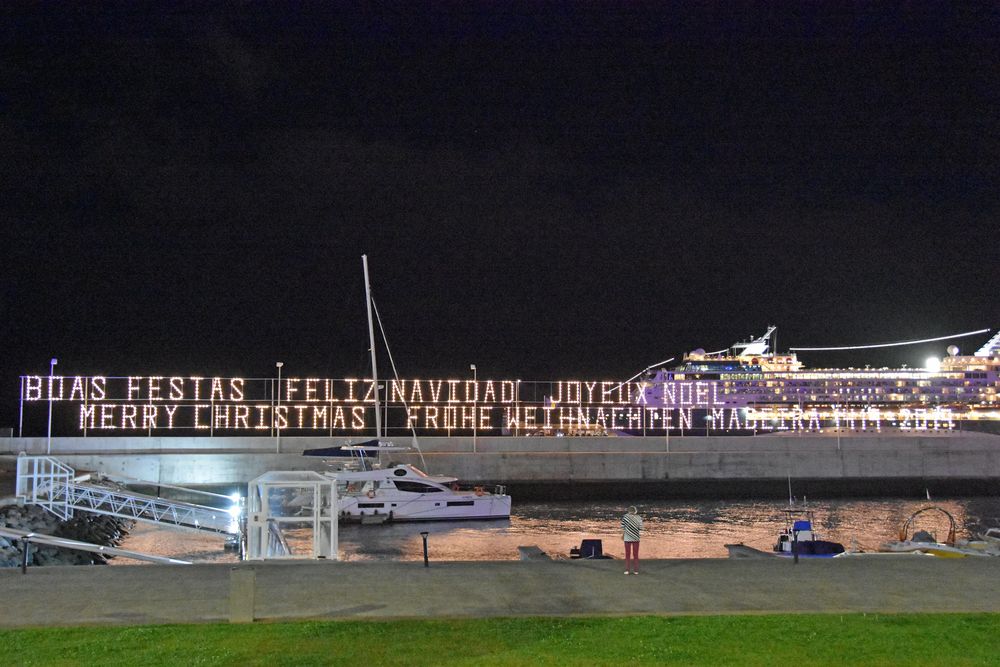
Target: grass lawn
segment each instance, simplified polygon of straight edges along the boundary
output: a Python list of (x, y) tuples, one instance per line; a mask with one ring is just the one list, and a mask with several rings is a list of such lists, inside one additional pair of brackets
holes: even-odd
[(55, 628), (0, 631), (0, 654), (5, 665), (322, 665), (335, 664), (364, 666), (401, 665), (617, 665), (621, 664), (680, 665), (765, 665), (769, 667), (797, 665), (1000, 665), (1000, 614), (931, 614), (897, 615), (843, 615), (772, 615), (582, 618), (519, 618), (474, 620), (285, 622), (281, 623)]

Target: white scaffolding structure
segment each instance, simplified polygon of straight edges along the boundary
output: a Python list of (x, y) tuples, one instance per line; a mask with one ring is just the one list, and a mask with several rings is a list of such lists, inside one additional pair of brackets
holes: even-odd
[(335, 478), (322, 475), (314, 471), (271, 471), (249, 482), (247, 498), (247, 556), (248, 560), (322, 558), (339, 560), (338, 541), (338, 503)]

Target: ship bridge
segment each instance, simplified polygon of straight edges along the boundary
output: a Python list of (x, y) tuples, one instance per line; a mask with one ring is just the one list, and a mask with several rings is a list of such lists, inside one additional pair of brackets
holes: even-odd
[(977, 357), (987, 357), (1000, 356), (1000, 329), (998, 332), (978, 350), (973, 355)]
[(732, 348), (738, 357), (743, 358), (764, 355), (768, 353), (770, 346), (770, 340), (772, 335), (776, 329), (776, 326), (771, 325), (763, 335), (748, 342), (742, 342), (734, 344)]

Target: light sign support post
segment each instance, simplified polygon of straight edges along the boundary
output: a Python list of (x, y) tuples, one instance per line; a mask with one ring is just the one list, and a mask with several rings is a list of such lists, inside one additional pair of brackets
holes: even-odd
[(23, 437), (23, 423), (24, 401), (24, 395), (25, 377), (22, 375), (20, 379), (20, 403), (19, 426), (18, 437)]
[(277, 403), (274, 416), (276, 437), (276, 453), (280, 453), (280, 423), (278, 420), (280, 412), (281, 400), (281, 370), (284, 362), (278, 361), (276, 363), (278, 379), (277, 386)]
[(51, 441), (52, 419), (53, 387), (53, 382), (54, 368), (58, 361), (55, 357), (50, 360), (50, 366), (48, 396), (49, 403), (48, 408), (48, 419), (47, 442), (46, 454), (51, 454)]
[(471, 364), (469, 369), (473, 371), (474, 380), (473, 378), (474, 385), (473, 404), (473, 453), (476, 453), (476, 448), (478, 413), (478, 395), (477, 372), (477, 368), (476, 364)]
[(519, 426), (521, 419), (520, 414), (520, 392), (521, 380), (517, 378), (515, 389), (515, 436), (519, 436)]

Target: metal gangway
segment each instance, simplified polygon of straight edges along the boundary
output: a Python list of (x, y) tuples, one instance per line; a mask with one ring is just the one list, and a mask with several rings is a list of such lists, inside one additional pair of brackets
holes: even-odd
[(85, 542), (6, 527), (0, 527), (0, 536), (21, 542), (22, 572), (26, 572), (28, 565), (30, 552), (28, 548), (30, 544), (82, 551), (109, 556), (118, 557), (162, 564), (175, 565), (190, 565), (192, 562), (182, 560)]
[[(90, 482), (91, 475), (77, 475), (73, 468), (52, 457), (22, 455), (17, 460), (16, 496), (20, 501), (38, 505), (63, 520), (71, 518), (76, 510), (156, 524), (194, 529), (228, 535), (238, 534), (240, 530), (240, 507), (236, 505), (234, 511), (140, 494), (129, 490), (104, 487)], [(179, 487), (170, 487), (190, 493), (205, 495), (221, 499), (227, 496)], [(128, 480), (134, 483), (152, 486), (164, 486), (151, 481)]]

